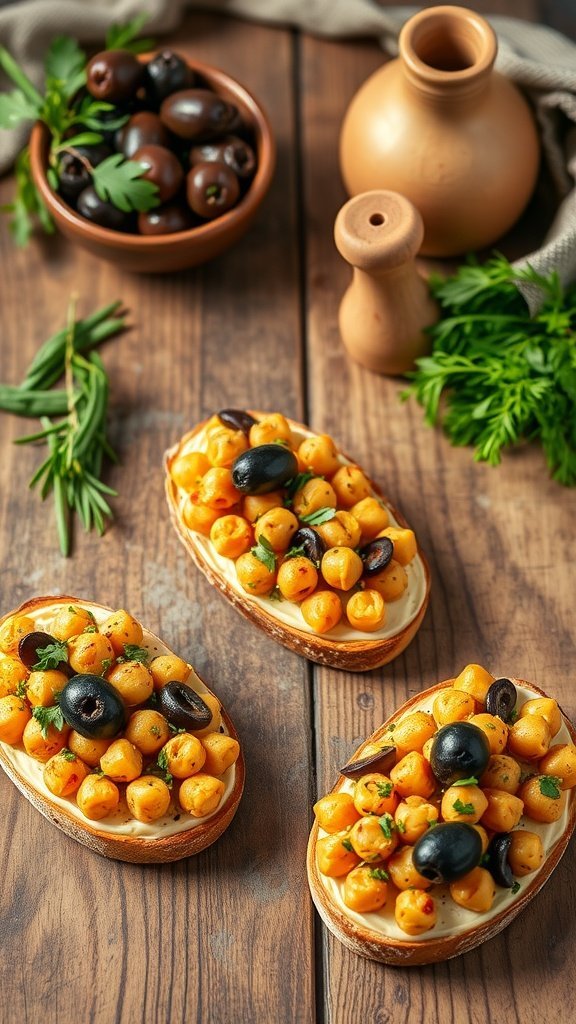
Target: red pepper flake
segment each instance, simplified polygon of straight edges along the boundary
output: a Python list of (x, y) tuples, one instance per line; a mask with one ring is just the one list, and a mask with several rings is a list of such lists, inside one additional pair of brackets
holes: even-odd
[(432, 914), (434, 910), (434, 904), (432, 899), (428, 898), (425, 902), (422, 907), (422, 912), (425, 914)]

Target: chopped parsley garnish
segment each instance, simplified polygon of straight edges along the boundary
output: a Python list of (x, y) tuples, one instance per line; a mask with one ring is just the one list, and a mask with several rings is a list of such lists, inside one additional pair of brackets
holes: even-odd
[(467, 815), (473, 815), (475, 812), (475, 806), (471, 803), (464, 803), (458, 798), (453, 802), (453, 806), (454, 810), (460, 814)]
[(171, 788), (172, 786), (173, 777), (169, 770), (168, 757), (165, 747), (159, 752), (156, 764), (147, 770), (152, 774), (155, 774), (162, 778), (168, 787)]
[(539, 788), (542, 795), (554, 799), (559, 799), (561, 795), (561, 787), (562, 779), (558, 777), (545, 775), (539, 778)]
[(68, 648), (65, 642), (56, 641), (43, 648), (38, 648), (36, 652), (38, 660), (33, 666), (33, 671), (43, 671), (56, 669), (63, 663), (68, 663)]
[(396, 829), (399, 833), (403, 834), (406, 832), (406, 828), (405, 824), (401, 821), (397, 821), (395, 824)]
[(320, 525), (333, 519), (336, 515), (336, 509), (329, 507), (323, 507), (313, 512), (299, 517), (302, 522), (312, 526), (316, 525)]
[(353, 848), (352, 844), (349, 839), (343, 839), (342, 842), (342, 846), (349, 852), (353, 852)]
[(381, 881), (388, 881), (389, 877), (388, 873), (384, 869), (380, 868), (370, 868), (369, 873), (369, 877), (376, 880)]
[(456, 786), (466, 786), (471, 785), (478, 786), (478, 779), (474, 777), (468, 777), (470, 778), (461, 779), (456, 781), (451, 785)]
[(515, 895), (520, 889), (521, 887), (519, 882), (515, 881), (511, 888), (511, 893)]
[(149, 730), (150, 734), (157, 738), (161, 737), (161, 730), (159, 726), (157, 725), (152, 725)]
[(109, 658), (105, 658), (102, 662), (102, 674), (104, 674), (111, 667), (113, 660), (114, 659)]
[(149, 653), (147, 649), (136, 645), (126, 644), (124, 647), (124, 655), (117, 659), (119, 662), (136, 661), (147, 665), (149, 658)]
[(58, 731), (62, 730), (65, 724), (63, 714), (58, 704), (51, 707), (36, 706), (32, 712), (33, 717), (38, 721), (41, 727), (41, 736), (46, 739), (48, 736), (48, 731), (51, 725)]
[(276, 585), (268, 595), (269, 600), (278, 601), (278, 602), (283, 601), (283, 597), (279, 587)]
[(377, 782), (376, 785), (377, 792), (379, 797), (386, 798), (390, 796), (392, 792), (393, 788), (392, 782), (380, 783), (382, 782)]
[(65, 747), (60, 751), (60, 754), (66, 761), (71, 762), (76, 760), (76, 755), (72, 751)]
[(267, 539), (263, 536), (260, 536), (256, 545), (251, 548), (251, 553), (260, 561), (265, 565), (269, 572), (274, 572), (276, 567), (276, 558), (274, 550)]
[(384, 835), (388, 839), (392, 839), (392, 832), (394, 828), (394, 822), (392, 817), (390, 814), (386, 814), (378, 819), (378, 823)]
[(298, 474), (286, 483), (286, 496), (284, 500), (284, 505), (287, 507), (291, 506), (295, 495), (307, 482), (317, 476), (311, 471), (307, 471)]

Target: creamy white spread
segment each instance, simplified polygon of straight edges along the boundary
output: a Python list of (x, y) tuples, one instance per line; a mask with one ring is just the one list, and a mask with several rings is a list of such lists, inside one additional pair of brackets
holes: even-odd
[[(465, 932), (479, 925), (483, 925), (512, 905), (522, 894), (523, 887), (529, 884), (544, 868), (546, 860), (567, 827), (574, 794), (573, 790), (568, 792), (562, 817), (556, 822), (548, 824), (537, 822), (523, 815), (517, 827), (541, 835), (545, 857), (538, 871), (519, 879), (520, 889), (515, 895), (509, 890), (496, 886), (496, 894), (491, 908), (488, 912), (480, 913), (461, 907), (452, 900), (448, 885), (433, 885), (428, 891), (436, 903), (437, 919), (434, 927), (420, 935), (409, 935), (400, 929), (394, 917), (394, 899), (389, 899), (388, 905), (378, 912), (359, 914), (347, 907), (343, 900), (344, 879), (333, 879), (318, 873), (319, 878), (336, 906), (349, 920), (382, 936), (411, 942), (420, 942)], [(431, 713), (436, 693), (422, 701), (414, 704), (406, 714), (419, 710)], [(518, 686), (518, 707), (529, 699), (542, 696), (541, 694)], [(571, 743), (571, 738), (563, 719), (561, 729), (553, 739), (553, 743)], [(354, 794), (354, 782), (345, 778), (338, 791)], [(328, 835), (324, 830), (318, 829), (318, 838)]]
[[(386, 604), (386, 617), (382, 628), (371, 633), (351, 628), (344, 619), (324, 636), (332, 641), (353, 641), (382, 640), (397, 635), (416, 618), (426, 598), (426, 577), (421, 557), (417, 554), (405, 568), (408, 578), (408, 585), (402, 596), (398, 600)], [(281, 622), (308, 634), (316, 635), (314, 630), (304, 621), (299, 603), (286, 600), (273, 601), (266, 597), (249, 594), (239, 584), (233, 560), (219, 555), (210, 539), (192, 530), (188, 530), (188, 536), (206, 562), (214, 572), (223, 577), (235, 592)], [(199, 431), (182, 446), (179, 455), (194, 451), (206, 452), (208, 440), (204, 431)], [(185, 490), (178, 488), (178, 503), (180, 518), (184, 525), (183, 510), (187, 495)], [(295, 431), (291, 424), (292, 432), (299, 442), (315, 434), (311, 431)], [(400, 526), (390, 508), (386, 505), (390, 526)], [(343, 466), (351, 462), (340, 454), (339, 459)]]
[[(167, 814), (152, 823), (144, 823), (133, 818), (122, 794), (119, 807), (113, 814), (97, 821), (86, 818), (76, 803), (75, 796), (59, 797), (52, 794), (45, 784), (43, 778), (44, 764), (29, 756), (22, 745), (14, 746), (2, 743), (2, 751), (17, 773), (32, 786), (50, 803), (74, 817), (80, 822), (102, 832), (152, 839), (159, 839), (191, 829), (207, 821), (212, 815), (201, 818), (192, 817), (180, 808), (173, 795)], [(36, 611), (25, 613), (35, 621), (36, 629), (49, 632), (54, 616), (63, 604), (53, 604)], [(144, 638), (141, 646), (149, 650), (151, 658), (174, 653), (144, 629)], [(231, 765), (221, 778), (225, 788), (219, 807), (224, 805), (233, 789), (235, 777), (235, 766)], [(99, 627), (109, 616), (110, 612), (95, 605), (75, 602), (80, 606), (92, 612)], [(200, 694), (210, 691), (192, 669), (186, 683)]]

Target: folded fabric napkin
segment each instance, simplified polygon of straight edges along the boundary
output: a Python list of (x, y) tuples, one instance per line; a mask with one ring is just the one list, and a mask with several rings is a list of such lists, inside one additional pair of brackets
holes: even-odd
[[(190, 7), (271, 23), (291, 25), (312, 33), (330, 37), (375, 36), (388, 53), (395, 53), (397, 36), (402, 25), (418, 8), (383, 7), (370, 0), (209, 0), (196, 4), (177, 0), (125, 0), (25, 0), (0, 9), (0, 39), (37, 84), (42, 81), (42, 58), (51, 38), (66, 32), (84, 43), (96, 43), (102, 40), (109, 25), (129, 19), (146, 8), (151, 16), (146, 30), (154, 34), (173, 31)], [(535, 109), (547, 163), (562, 201), (542, 247), (517, 262), (518, 267), (528, 262), (539, 272), (545, 274), (556, 267), (564, 284), (576, 279), (576, 44), (549, 28), (512, 18), (494, 16), (488, 19), (497, 33), (499, 42), (497, 68), (517, 83), (529, 96)], [(0, 131), (0, 173), (9, 168), (23, 140), (22, 133)], [(534, 296), (526, 295), (529, 304), (534, 306)]]

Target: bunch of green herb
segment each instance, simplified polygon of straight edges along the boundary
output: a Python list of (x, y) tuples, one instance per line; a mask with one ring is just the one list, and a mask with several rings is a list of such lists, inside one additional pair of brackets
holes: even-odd
[[(71, 301), (67, 327), (46, 341), (34, 358), (20, 386), (0, 385), (0, 409), (24, 416), (40, 418), (42, 429), (19, 440), (15, 443), (45, 442), (48, 446), (48, 455), (29, 483), (32, 488), (41, 483), (42, 500), (53, 493), (60, 547), (64, 555), (69, 555), (71, 543), (70, 517), (76, 512), (87, 531), (95, 527), (101, 534), (112, 513), (106, 498), (116, 493), (100, 480), (104, 456), (116, 459), (106, 436), (106, 421), (108, 401), (108, 378), (100, 358), (93, 348), (125, 327), (125, 317), (116, 315), (122, 303), (116, 302), (81, 320), (75, 320), (75, 304)], [(66, 385), (52, 390), (53, 385), (63, 377)]]
[[(474, 459), (498, 465), (504, 450), (522, 439), (540, 439), (552, 477), (563, 485), (576, 486), (576, 284), (563, 289), (556, 271), (545, 277), (530, 268), (516, 270), (499, 254), (483, 265), (470, 261), (449, 279), (431, 278), (431, 289), (441, 308), (441, 320), (431, 328), (432, 354), (417, 361), (417, 369), (409, 375), (413, 382), (402, 397), (414, 396), (423, 407), (428, 425), (440, 422), (453, 445), (475, 445)], [(538, 313), (531, 317), (517, 284), (524, 284), (537, 290), (543, 300)]]
[[(43, 121), (50, 133), (47, 177), (52, 188), (57, 191), (59, 161), (64, 152), (76, 152), (76, 147), (94, 145), (103, 141), (102, 131), (112, 131), (124, 124), (128, 116), (120, 112), (114, 117), (114, 104), (98, 100), (82, 92), (86, 79), (86, 55), (74, 40), (66, 36), (59, 36), (52, 41), (44, 62), (45, 76), (44, 93), (40, 92), (4, 47), (0, 47), (0, 67), (16, 87), (12, 92), (0, 94), (0, 127), (8, 129), (37, 120)], [(147, 168), (138, 162), (126, 159), (115, 153), (94, 168), (84, 156), (83, 161), (92, 176), (94, 188), (102, 200), (111, 202), (126, 212), (133, 210), (145, 211), (158, 205), (156, 185), (141, 179)], [(10, 228), (18, 245), (25, 245), (28, 241), (36, 218), (45, 231), (53, 232), (53, 224), (32, 179), (28, 146), (18, 156), (15, 169), (16, 193), (13, 201), (0, 209), (11, 214)], [(150, 40), (136, 40), (147, 16), (141, 15), (129, 23), (111, 28), (106, 39), (107, 48), (125, 48), (136, 52), (150, 46)]]

